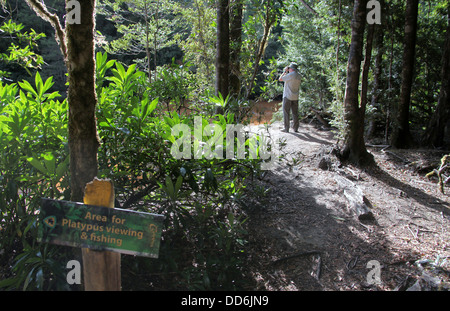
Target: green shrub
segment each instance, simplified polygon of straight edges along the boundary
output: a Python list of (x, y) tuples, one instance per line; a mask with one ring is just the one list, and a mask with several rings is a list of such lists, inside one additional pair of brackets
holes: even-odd
[[(228, 159), (176, 159), (171, 155), (172, 127), (177, 124), (186, 124), (194, 131), (193, 116), (181, 116), (174, 112), (165, 112), (147, 83), (146, 76), (133, 65), (127, 68), (115, 61), (108, 61), (105, 53), (97, 55), (98, 132), (102, 143), (98, 153), (99, 165), (99, 178), (108, 178), (114, 181), (117, 207), (162, 214), (166, 216), (159, 260), (123, 256), (124, 266), (132, 266), (143, 274), (149, 270), (175, 273), (180, 276), (181, 287), (195, 289), (238, 289), (245, 241), (244, 215), (237, 204), (244, 190), (244, 179), (258, 172), (259, 161)], [(0, 227), (2, 237), (0, 247), (3, 251), (1, 261), (7, 269), (1, 272), (0, 287), (12, 289), (66, 289), (64, 264), (75, 255), (73, 249), (37, 243), (36, 219), (41, 197), (67, 200), (70, 196), (67, 139), (67, 101), (57, 101), (59, 94), (50, 92), (52, 78), (43, 81), (37, 73), (34, 86), (25, 81), (9, 85), (0, 84)], [(234, 122), (234, 114), (208, 119), (202, 116), (202, 127), (212, 122), (225, 130), (226, 124)], [(210, 138), (206, 135), (201, 138), (205, 141)], [(123, 278), (128, 277), (125, 270)]]
[[(58, 289), (65, 284), (49, 281), (58, 279), (53, 271), (59, 271), (61, 267), (51, 255), (55, 253), (54, 248), (36, 243), (36, 218), (41, 196), (59, 199), (67, 199), (69, 179), (68, 172), (68, 154), (66, 146), (67, 120), (67, 101), (58, 102), (59, 93), (49, 91), (53, 84), (51, 77), (44, 82), (37, 72), (33, 85), (26, 81), (8, 85), (0, 82), (0, 231), (2, 236), (0, 247), (4, 252), (0, 261), (8, 265), (12, 264), (12, 271), (0, 271), (10, 278), (0, 284), (8, 288), (35, 289), (47, 289), (55, 285)], [(49, 272), (45, 277), (44, 272)]]

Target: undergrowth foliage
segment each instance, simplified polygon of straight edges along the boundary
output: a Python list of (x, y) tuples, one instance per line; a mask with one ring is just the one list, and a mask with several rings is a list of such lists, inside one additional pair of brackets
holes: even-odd
[[(143, 276), (138, 282), (135, 275), (168, 274), (173, 282), (163, 285), (169, 289), (238, 289), (241, 273), (241, 259), (245, 249), (245, 213), (239, 209), (239, 201), (243, 195), (245, 180), (260, 171), (258, 160), (208, 159), (186, 160), (173, 158), (170, 153), (171, 127), (179, 123), (188, 124), (193, 129), (193, 115), (180, 115), (176, 112), (168, 112), (156, 96), (158, 84), (148, 85), (145, 74), (132, 65), (127, 68), (117, 61), (107, 59), (107, 55), (99, 53), (97, 57), (98, 132), (102, 143), (99, 152), (99, 177), (114, 180), (117, 207), (166, 215), (159, 260), (122, 256), (124, 288), (144, 289), (148, 284)], [(43, 81), (38, 72), (33, 84), (26, 81), (10, 84), (0, 83), (0, 230), (3, 238), (0, 242), (0, 288), (29, 290), (72, 289), (66, 284), (65, 265), (78, 254), (76, 249), (38, 243), (36, 221), (41, 197), (66, 200), (70, 199), (69, 162), (67, 143), (67, 101), (56, 92), (51, 92), (52, 78)], [(225, 116), (203, 115), (204, 123), (212, 122), (223, 126), (234, 120), (233, 115)], [(133, 276), (133, 282), (126, 279)]]
[(62, 265), (57, 261), (56, 248), (37, 244), (36, 216), (41, 197), (68, 198), (68, 171), (67, 132), (67, 101), (58, 101), (59, 93), (49, 91), (53, 84), (51, 77), (44, 82), (38, 72), (34, 80), (34, 85), (26, 81), (8, 85), (0, 82), (0, 225), (0, 232), (2, 236), (0, 243), (2, 269), (0, 273), (1, 285), (21, 289), (37, 289), (62, 288), (56, 284), (61, 274), (54, 272), (61, 271)]

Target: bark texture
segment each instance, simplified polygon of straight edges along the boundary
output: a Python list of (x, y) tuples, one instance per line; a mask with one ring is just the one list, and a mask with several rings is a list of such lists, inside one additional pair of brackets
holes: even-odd
[(241, 91), (241, 84), (240, 77), (241, 79), (240, 66), (240, 57), (242, 41), (242, 30), (243, 8), (243, 0), (231, 0), (230, 3), (230, 78), (229, 82), (230, 86), (230, 91), (232, 95), (239, 96)]
[(98, 168), (97, 153), (99, 145), (99, 139), (97, 134), (96, 119), (95, 114), (97, 101), (95, 87), (95, 66), (94, 43), (95, 21), (95, 0), (79, 0), (82, 14), (80, 24), (66, 24), (67, 51), (67, 65), (68, 75), (69, 131), (70, 167), (71, 175), (71, 201), (82, 201), (85, 185), (96, 177)]
[(359, 79), (361, 70), (362, 54), (364, 42), (364, 32), (366, 20), (366, 10), (367, 0), (355, 0), (352, 23), (352, 36), (348, 62), (346, 88), (344, 100), (345, 142), (341, 152), (342, 160), (347, 160), (358, 165), (364, 165), (369, 163), (372, 158), (366, 149), (364, 139), (364, 125), (365, 107), (360, 107), (359, 102)]
[(443, 52), (442, 60), (441, 79), (441, 90), (436, 109), (430, 120), (424, 137), (424, 141), (427, 146), (440, 147), (444, 145), (445, 132), (445, 128), (448, 123), (450, 116), (450, 7), (448, 7), (448, 24), (446, 32), (446, 40)]
[(230, 31), (229, 24), (230, 20), (229, 13), (229, 0), (218, 0), (217, 5), (217, 30), (216, 63), (216, 95), (221, 94), (225, 99), (229, 92), (229, 85), (230, 63)]
[(396, 122), (391, 139), (391, 144), (397, 148), (408, 148), (412, 146), (413, 140), (410, 132), (409, 121), (409, 114), (411, 98), (411, 92), (414, 73), (415, 51), (417, 27), (418, 7), (418, 0), (408, 0), (406, 5), (405, 20), (404, 49), (403, 55), (402, 76), (402, 82), (400, 100), (398, 107)]

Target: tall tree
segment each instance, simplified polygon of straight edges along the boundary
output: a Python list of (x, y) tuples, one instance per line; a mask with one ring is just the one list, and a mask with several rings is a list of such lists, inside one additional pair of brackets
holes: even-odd
[(448, 11), (447, 20), (448, 18), (448, 24), (446, 32), (446, 42), (443, 50), (441, 74), (441, 90), (436, 109), (430, 120), (426, 131), (424, 135), (424, 144), (430, 146), (439, 147), (444, 144), (445, 127), (450, 116), (450, 5), (447, 9)]
[(368, 79), (371, 61), (374, 32), (375, 25), (373, 24), (368, 26), (365, 54), (363, 69), (362, 73), (361, 94), (361, 100), (360, 109), (363, 117), (365, 116), (365, 112), (367, 104), (368, 83)]
[[(229, 93), (230, 58), (230, 29), (229, 24), (230, 20), (229, 7), (229, 0), (217, 0), (217, 32), (216, 55), (216, 85), (215, 89), (217, 95), (221, 94), (225, 99)], [(220, 111), (217, 112), (221, 113)]]
[[(38, 15), (51, 22), (56, 31), (56, 36), (65, 59), (68, 75), (68, 93), (69, 115), (68, 133), (70, 157), (71, 201), (83, 201), (86, 184), (92, 181), (97, 176), (98, 168), (97, 152), (100, 144), (97, 132), (95, 112), (97, 102), (95, 76), (95, 51), (94, 44), (96, 0), (87, 0), (67, 1), (66, 6), (66, 27), (63, 29), (56, 15), (49, 13), (44, 3), (37, 0), (26, 0)], [(120, 254), (109, 252), (93, 252), (86, 249), (82, 249), (84, 276), (86, 290), (120, 290)], [(97, 267), (107, 267), (116, 273), (106, 273)], [(75, 14), (77, 18), (71, 18)]]
[(241, 90), (241, 84), (240, 61), (240, 57), (242, 41), (242, 31), (243, 9), (243, 0), (230, 0), (230, 67), (230, 79), (229, 81), (231, 94), (239, 97)]
[(354, 0), (353, 16), (351, 25), (352, 33), (350, 49), (347, 68), (347, 74), (346, 87), (344, 99), (344, 119), (345, 123), (344, 138), (344, 145), (341, 152), (342, 160), (347, 160), (358, 165), (364, 165), (373, 159), (366, 149), (364, 139), (364, 129), (365, 107), (359, 105), (359, 80), (361, 69), (361, 65), (364, 40), (364, 32), (366, 20), (366, 10), (367, 0)]
[(408, 0), (406, 6), (405, 17), (404, 40), (403, 60), (402, 69), (402, 84), (396, 120), (391, 138), (391, 144), (397, 148), (407, 148), (413, 145), (413, 140), (410, 132), (409, 121), (409, 113), (411, 102), (411, 92), (414, 72), (415, 54), (415, 50), (417, 30), (418, 6), (419, 0)]
[(97, 175), (98, 164), (97, 159), (97, 151), (99, 147), (99, 139), (97, 133), (96, 120), (95, 116), (97, 103), (95, 77), (95, 49), (94, 45), (95, 23), (95, 14), (96, 0), (78, 0), (80, 4), (81, 19), (80, 23), (67, 23), (66, 27), (67, 49), (68, 91), (69, 115), (69, 140), (72, 200), (81, 201), (83, 196), (86, 183), (92, 181)]
[[(383, 57), (386, 51), (384, 39), (384, 35), (385, 29), (384, 24), (387, 20), (383, 20), (380, 25), (375, 25), (374, 34), (374, 41), (376, 54), (375, 57), (373, 77), (373, 84), (371, 102), (370, 104), (374, 111), (369, 121), (369, 124), (367, 132), (367, 137), (373, 137), (375, 134), (378, 126), (381, 122), (382, 108), (381, 102), (383, 91), (384, 82), (382, 77), (382, 73)], [(384, 0), (381, 0), (380, 3), (382, 9), (385, 7)], [(382, 12), (381, 16), (383, 17), (386, 14)]]

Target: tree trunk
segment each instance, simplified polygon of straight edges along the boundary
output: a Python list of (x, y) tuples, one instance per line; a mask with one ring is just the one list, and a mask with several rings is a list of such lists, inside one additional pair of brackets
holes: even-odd
[(154, 53), (154, 65), (155, 71), (154, 76), (155, 74), (155, 80), (158, 75), (158, 65), (157, 67), (158, 61), (158, 53), (157, 55), (158, 47), (158, 31), (160, 30), (159, 19), (159, 8), (160, 4), (159, 0), (156, 1), (154, 16), (155, 22), (155, 30), (153, 34), (154, 38), (154, 47), (153, 45)]
[[(368, 137), (372, 137), (376, 135), (377, 129), (380, 125), (382, 112), (381, 111), (381, 99), (383, 91), (382, 73), (383, 55), (385, 54), (384, 41), (384, 32), (383, 21), (382, 24), (375, 26), (375, 36), (376, 52), (374, 68), (374, 73), (372, 94), (371, 103), (370, 105), (374, 108), (374, 112), (372, 116), (369, 121), (369, 125), (367, 135)], [(382, 7), (384, 7), (384, 3), (380, 2)]]
[(424, 136), (424, 143), (429, 146), (440, 147), (444, 145), (445, 127), (450, 115), (450, 7), (448, 7), (448, 24), (446, 32), (446, 41), (442, 58), (441, 81), (441, 89), (436, 110), (431, 118)]
[(230, 91), (232, 95), (239, 96), (241, 91), (240, 72), (240, 57), (242, 41), (242, 29), (243, 7), (243, 0), (231, 0), (230, 9), (230, 67)]
[[(230, 56), (229, 16), (229, 0), (217, 0), (217, 35), (216, 58), (216, 85), (215, 89), (217, 95), (221, 94), (225, 100), (229, 93)], [(217, 113), (223, 113), (222, 107), (216, 110)]]
[[(97, 103), (95, 79), (95, 53), (94, 44), (96, 0), (78, 0), (81, 18), (80, 23), (66, 23), (66, 27), (63, 31), (57, 16), (49, 13), (44, 3), (37, 0), (26, 0), (38, 14), (46, 20), (50, 21), (56, 32), (58, 42), (65, 60), (68, 73), (68, 101), (69, 107), (68, 138), (70, 157), (71, 201), (82, 202), (87, 184), (96, 178), (98, 167), (97, 152), (100, 144), (97, 132), (95, 112)], [(84, 270), (98, 272), (99, 267), (108, 267), (109, 272), (114, 270), (114, 274), (99, 272), (104, 278), (103, 284), (96, 283), (100, 278), (85, 274), (85, 289), (120, 290), (120, 254), (115, 253), (90, 251), (82, 249)], [(91, 282), (86, 282), (86, 277), (90, 278)], [(103, 262), (100, 266), (99, 259)]]
[[(148, 81), (150, 83), (152, 82), (151, 67), (151, 56), (149, 44), (149, 25), (148, 16), (149, 16), (148, 12), (149, 10), (147, 1), (144, 1), (144, 13), (145, 33), (145, 38), (146, 36), (145, 45), (145, 50), (147, 59)], [(155, 54), (156, 56), (156, 52), (155, 50)], [(156, 66), (155, 69), (156, 71)]]
[(201, 26), (206, 23), (205, 12), (204, 14), (205, 7), (202, 5), (196, 0), (194, 0), (193, 3), (197, 12), (197, 27), (198, 31), (196, 35), (197, 37), (196, 39), (199, 43), (199, 49), (201, 54), (200, 58), (200, 62), (205, 63), (207, 63), (207, 68), (209, 69), (210, 68), (209, 63), (210, 63), (209, 58), (207, 52), (207, 45), (204, 32), (205, 32), (204, 27)]
[(406, 5), (405, 20), (404, 50), (403, 54), (402, 77), (402, 82), (399, 106), (398, 107), (396, 122), (391, 139), (391, 144), (397, 148), (408, 148), (412, 146), (413, 142), (409, 126), (409, 115), (414, 68), (415, 56), (416, 35), (417, 31), (418, 4), (418, 0), (408, 0)]
[(361, 96), (361, 105), (360, 109), (361, 117), (364, 119), (367, 102), (368, 82), (368, 78), (370, 67), (371, 62), (372, 46), (373, 42), (374, 30), (375, 25), (372, 24), (368, 26), (367, 40), (366, 45), (365, 56), (362, 75)]
[(364, 165), (369, 163), (372, 158), (366, 149), (364, 139), (364, 125), (365, 107), (360, 107), (358, 98), (359, 92), (359, 79), (361, 67), (362, 56), (364, 36), (364, 31), (366, 20), (366, 8), (367, 0), (355, 0), (352, 23), (352, 35), (347, 70), (347, 75), (346, 88), (344, 100), (344, 108), (345, 134), (344, 146), (341, 152), (341, 159), (349, 161), (358, 165)]
[(340, 82), (340, 77), (339, 72), (340, 70), (339, 61), (340, 45), (341, 25), (342, 5), (341, 0), (339, 0), (338, 15), (337, 37), (336, 58), (336, 101), (340, 102), (340, 86), (339, 88)]
[(85, 187), (85, 185), (96, 177), (98, 168), (97, 153), (99, 145), (99, 139), (97, 135), (96, 121), (95, 114), (97, 101), (95, 87), (95, 66), (94, 43), (95, 21), (95, 0), (79, 0), (81, 7), (81, 24), (66, 24), (68, 82), (69, 82), (68, 92), (69, 114), (69, 139), (70, 161), (71, 185), (71, 201), (82, 201)]
[(249, 98), (253, 89), (254, 84), (259, 70), (259, 65), (263, 57), (268, 43), (268, 39), (270, 35), (273, 26), (277, 20), (277, 13), (272, 10), (274, 10), (271, 6), (272, 3), (268, 0), (265, 8), (266, 10), (264, 24), (264, 30), (263, 35), (259, 42), (257, 52), (255, 56), (254, 65), (252, 75), (248, 84), (246, 92), (246, 98)]

